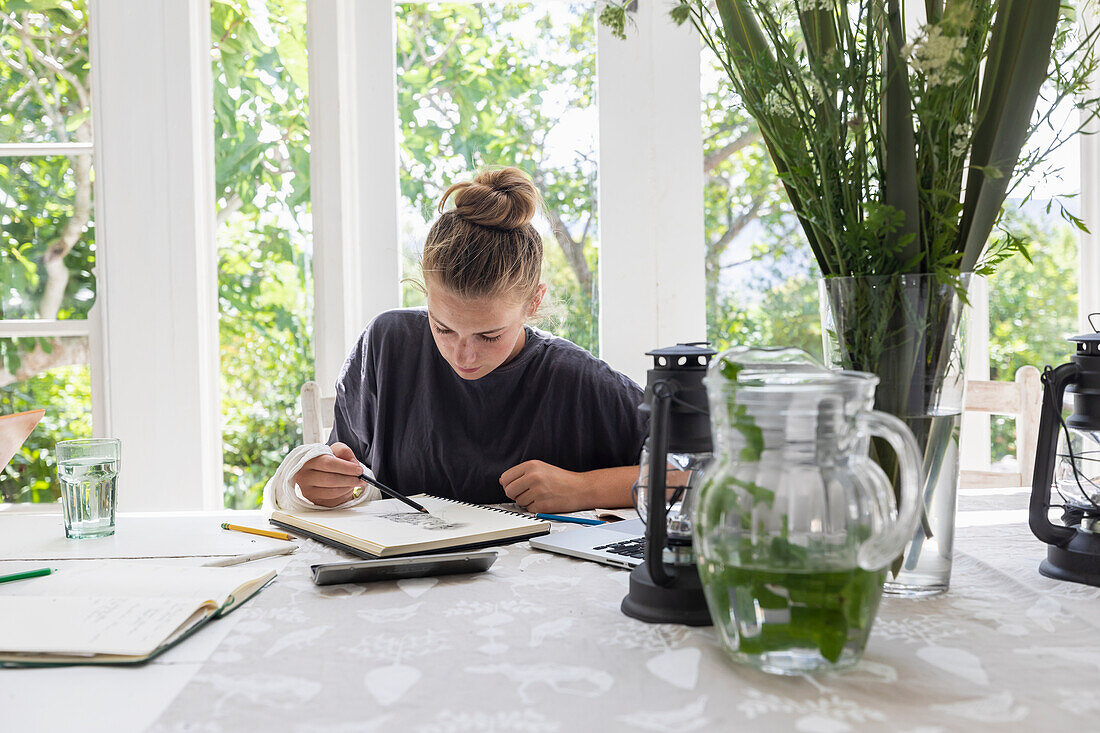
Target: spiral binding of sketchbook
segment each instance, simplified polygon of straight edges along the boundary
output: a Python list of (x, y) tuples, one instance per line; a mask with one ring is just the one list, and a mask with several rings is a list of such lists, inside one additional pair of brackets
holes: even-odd
[(449, 498), (424, 495), (442, 501), (465, 506), (471, 506), (490, 511), (500, 512), (506, 514), (534, 521), (541, 521), (532, 515), (492, 505), (485, 505)]
[(290, 513), (274, 511), (270, 523), (362, 557), (390, 557), (422, 554), (445, 550), (459, 551), (515, 542), (550, 532), (550, 523), (510, 510), (422, 494), (410, 497), (428, 508), (428, 515), (413, 511), (395, 499), (379, 500), (349, 509)]

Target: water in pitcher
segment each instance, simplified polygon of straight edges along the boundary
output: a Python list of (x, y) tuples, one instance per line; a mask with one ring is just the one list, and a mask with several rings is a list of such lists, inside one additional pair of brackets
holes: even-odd
[(120, 460), (87, 457), (69, 459), (58, 463), (58, 468), (62, 497), (66, 535), (71, 538), (82, 538), (108, 536), (114, 533), (115, 524), (116, 487)]

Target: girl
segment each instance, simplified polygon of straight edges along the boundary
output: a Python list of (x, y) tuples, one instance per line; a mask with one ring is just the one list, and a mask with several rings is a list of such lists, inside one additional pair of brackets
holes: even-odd
[[(333, 454), (310, 458), (294, 476), (302, 496), (318, 506), (344, 506), (358, 496), (360, 461), (371, 468), (379, 481), (407, 495), (422, 492), (470, 502), (498, 503), (510, 500), (533, 512), (569, 512), (598, 506), (628, 506), (648, 425), (638, 409), (643, 393), (636, 384), (571, 342), (524, 325), (538, 310), (547, 290), (541, 281), (542, 239), (531, 223), (540, 199), (531, 181), (517, 167), (479, 172), (472, 182), (455, 183), (444, 193), (421, 260), (427, 307), (387, 311), (371, 320), (347, 359), (337, 385), (334, 426), (329, 441)], [(453, 194), (454, 209), (442, 211)]]

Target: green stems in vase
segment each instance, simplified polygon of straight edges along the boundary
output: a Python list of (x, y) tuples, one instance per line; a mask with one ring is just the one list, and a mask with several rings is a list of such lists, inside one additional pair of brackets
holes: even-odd
[[(958, 439), (965, 385), (965, 332), (968, 321), (965, 294), (970, 278), (966, 273), (953, 282), (944, 283), (935, 275), (904, 275), (889, 277), (824, 278), (820, 284), (825, 356), (831, 366), (873, 373), (881, 377), (875, 400), (876, 408), (901, 418), (913, 432), (922, 453), (922, 519), (903, 556), (894, 563), (885, 591), (903, 595), (925, 595), (945, 591), (949, 585), (958, 474)], [(896, 463), (890, 451), (877, 442), (870, 446), (880, 464), (897, 487)]]

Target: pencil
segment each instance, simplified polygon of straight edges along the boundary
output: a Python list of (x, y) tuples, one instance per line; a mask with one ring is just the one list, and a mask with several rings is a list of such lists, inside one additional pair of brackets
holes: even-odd
[(290, 541), (296, 538), (284, 532), (253, 528), (226, 523), (222, 523), (221, 526), (224, 529), (259, 535), (282, 540)]
[(51, 574), (52, 570), (51, 568), (42, 568), (39, 569), (0, 576), (0, 583), (3, 583), (25, 579), (44, 576)]
[(588, 525), (598, 525), (607, 523), (603, 520), (544, 513), (536, 513), (535, 515), (537, 518), (555, 521), (581, 524)]
[(260, 559), (292, 553), (298, 549), (296, 545), (273, 548), (246, 554), (227, 557), (204, 563), (203, 567), (225, 567)]
[(399, 500), (422, 513), (430, 513), (425, 507), (370, 477), (365, 474), (360, 474), (358, 478), (367, 482), (378, 488), (383, 494)]

